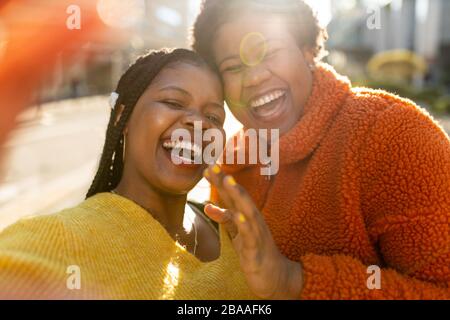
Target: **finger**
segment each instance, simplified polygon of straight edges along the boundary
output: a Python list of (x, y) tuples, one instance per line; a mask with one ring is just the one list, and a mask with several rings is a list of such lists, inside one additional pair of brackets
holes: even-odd
[(232, 216), (235, 225), (242, 240), (242, 246), (244, 250), (256, 250), (258, 246), (259, 241), (258, 236), (253, 229), (251, 225), (247, 219), (246, 219), (244, 213), (238, 212)]
[(220, 224), (224, 224), (228, 222), (232, 221), (232, 216), (230, 212), (224, 209), (223, 209), (211, 204), (207, 204), (204, 208), (204, 211), (206, 215), (214, 221)]
[(232, 200), (237, 211), (241, 212), (248, 221), (253, 228), (257, 228), (262, 229), (266, 224), (259, 211), (255, 205), (252, 198), (248, 193), (242, 186), (238, 185), (232, 176), (226, 176), (223, 180), (223, 187), (228, 195)]
[(222, 183), (224, 175), (224, 174), (218, 165), (214, 165), (207, 168), (204, 172), (204, 177), (210, 182), (212, 186), (216, 188), (216, 189), (219, 194), (219, 196), (225, 207), (229, 209), (235, 209), (235, 207), (233, 202), (227, 192), (223, 187), (223, 183)]
[(224, 226), (227, 231), (232, 239), (237, 235), (238, 231), (238, 230), (233, 220), (233, 216), (231, 211), (229, 210), (223, 209), (211, 204), (209, 204), (205, 206), (204, 210), (205, 214), (209, 217), (214, 221)]

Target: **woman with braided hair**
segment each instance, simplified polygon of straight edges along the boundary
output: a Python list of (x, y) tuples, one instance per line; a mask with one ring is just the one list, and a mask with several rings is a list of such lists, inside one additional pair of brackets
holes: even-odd
[(194, 162), (186, 158), (179, 164), (174, 163), (172, 150), (177, 149), (195, 150), (198, 146), (190, 141), (173, 141), (174, 130), (182, 129), (192, 132), (196, 122), (202, 122), (202, 129), (217, 129), (223, 133), (224, 111), (221, 85), (218, 77), (196, 53), (183, 49), (156, 51), (139, 58), (121, 77), (115, 93), (103, 151), (97, 173), (87, 194), (87, 199), (77, 207), (54, 214), (20, 221), (0, 233), (0, 296), (4, 298), (145, 299), (245, 299), (253, 297), (242, 274), (238, 271), (238, 261), (228, 237), (222, 228), (218, 230), (201, 212), (187, 202), (186, 195), (201, 178), (206, 165)]

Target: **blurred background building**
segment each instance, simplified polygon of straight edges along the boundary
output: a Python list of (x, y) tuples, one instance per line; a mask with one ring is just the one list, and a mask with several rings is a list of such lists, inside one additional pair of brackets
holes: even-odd
[(330, 9), (333, 17), (328, 26), (330, 38), (328, 44), (329, 54), (328, 61), (343, 73), (349, 75), (355, 83), (372, 87), (386, 89), (410, 98), (433, 111), (445, 113), (450, 111), (450, 101), (448, 95), (450, 88), (450, 0), (349, 0), (347, 1), (332, 1)]
[[(189, 30), (194, 20), (200, 4), (199, 0), (133, 0), (121, 2), (129, 9), (125, 12), (120, 12), (116, 14), (126, 15), (131, 26), (129, 39), (119, 47), (113, 46), (106, 40), (102, 42), (92, 42), (82, 48), (71, 48), (75, 53), (75, 60), (72, 52), (62, 52), (58, 63), (53, 74), (49, 74), (44, 86), (37, 94), (36, 98), (39, 103), (83, 96), (105, 94), (113, 90), (125, 69), (140, 55), (151, 49), (166, 47), (187, 47)], [(118, 27), (113, 25), (118, 18), (115, 14), (109, 17), (105, 17), (106, 23), (110, 23), (112, 27)], [(71, 55), (70, 64), (65, 58)]]
[[(0, 179), (0, 229), (23, 216), (53, 212), (78, 203), (82, 201), (96, 169), (104, 139), (104, 135), (109, 115), (108, 96), (114, 89), (122, 73), (135, 58), (149, 49), (164, 47), (188, 47), (189, 30), (199, 10), (200, 0), (97, 0), (98, 13), (107, 25), (128, 24), (130, 30), (129, 37), (119, 46), (113, 46), (106, 40), (93, 41), (82, 47), (69, 48), (60, 54), (57, 64), (35, 93), (36, 107), (27, 110), (19, 117), (20, 124), (5, 147), (6, 155), (2, 164), (5, 174)], [(329, 55), (324, 59), (342, 73), (349, 76), (354, 84), (386, 89), (412, 99), (430, 111), (450, 133), (450, 0), (308, 0), (318, 12), (321, 23), (328, 28), (330, 38), (327, 44)], [(190, 196), (204, 201), (209, 195), (209, 187), (203, 180)], [(229, 134), (238, 129), (239, 125), (229, 112), (225, 128)], [(74, 54), (75, 58), (69, 61), (68, 56)]]
[[(326, 61), (332, 64), (341, 72), (348, 75), (357, 83), (372, 86), (368, 66), (369, 61), (376, 53), (386, 53), (401, 49), (413, 53), (422, 59), (426, 65), (426, 70), (415, 81), (416, 86), (427, 84), (444, 87), (446, 92), (450, 91), (450, 0), (307, 0), (319, 13), (319, 17), (323, 25), (327, 25), (330, 38), (327, 44), (330, 54)], [(62, 52), (58, 63), (53, 73), (49, 75), (45, 85), (35, 96), (38, 103), (82, 96), (105, 94), (113, 90), (120, 76), (126, 68), (136, 57), (149, 49), (164, 47), (188, 46), (189, 30), (199, 9), (200, 0), (130, 0), (123, 3), (133, 3), (137, 6), (135, 10), (127, 10), (127, 15), (133, 23), (132, 34), (127, 42), (120, 47), (113, 47), (107, 42), (91, 42), (83, 48), (72, 48), (77, 57), (68, 64), (65, 58), (70, 53)], [(370, 21), (378, 22), (379, 26)]]

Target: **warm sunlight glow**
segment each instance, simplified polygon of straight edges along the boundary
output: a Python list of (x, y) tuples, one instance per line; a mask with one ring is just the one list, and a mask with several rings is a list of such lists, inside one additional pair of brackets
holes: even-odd
[(327, 26), (330, 22), (332, 18), (331, 4), (331, 0), (306, 0), (307, 3), (317, 12), (319, 21), (322, 26)]
[(164, 282), (163, 294), (161, 298), (161, 299), (165, 300), (169, 300), (174, 298), (175, 291), (177, 286), (178, 286), (179, 276), (179, 268), (177, 263), (172, 260), (168, 265), (166, 271), (166, 278), (165, 276), (163, 284)]
[(97, 11), (99, 16), (103, 22), (107, 25), (111, 27), (120, 28), (124, 29), (133, 27), (137, 25), (144, 18), (145, 12), (145, 0), (99, 0), (97, 3)]
[(192, 231), (194, 224), (196, 215), (193, 210), (188, 206), (190, 205), (186, 205), (185, 209), (185, 213), (183, 219), (183, 228), (185, 229), (186, 233), (190, 233)]
[(6, 30), (2, 25), (0, 21), (0, 59), (1, 59), (6, 49), (7, 41), (7, 34)]

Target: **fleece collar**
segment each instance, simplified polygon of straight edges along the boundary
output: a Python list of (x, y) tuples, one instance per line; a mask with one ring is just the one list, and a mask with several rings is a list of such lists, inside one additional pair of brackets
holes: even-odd
[(297, 124), (288, 132), (280, 138), (280, 160), (281, 164), (288, 164), (302, 160), (315, 150), (321, 141), (350, 92), (351, 88), (350, 82), (347, 78), (340, 75), (329, 65), (325, 64), (320, 64), (314, 73), (313, 88), (310, 96), (304, 110), (304, 114)]

